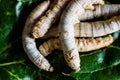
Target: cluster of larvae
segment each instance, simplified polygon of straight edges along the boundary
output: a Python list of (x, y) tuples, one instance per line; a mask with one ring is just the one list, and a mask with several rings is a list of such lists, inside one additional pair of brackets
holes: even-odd
[[(70, 67), (76, 72), (80, 70), (80, 61), (79, 52), (86, 52), (98, 49), (109, 46), (113, 41), (113, 37), (110, 34), (119, 30), (120, 30), (120, 15), (119, 17), (120, 11), (120, 5), (118, 4), (104, 4), (104, 1), (100, 0), (56, 0), (52, 1), (48, 0), (45, 0), (39, 4), (30, 14), (27, 19), (23, 32), (22, 39), (24, 49), (31, 61), (37, 66), (41, 69), (52, 72), (54, 70), (49, 61), (44, 57), (50, 54), (53, 50), (58, 49), (63, 50), (64, 56), (67, 63), (69, 67)], [(50, 38), (50, 39), (42, 44), (37, 48), (35, 40), (38, 38), (42, 38), (42, 39), (46, 38)], [(100, 17), (111, 17), (108, 19), (100, 21), (86, 22), (87, 21), (95, 18), (99, 18)]]

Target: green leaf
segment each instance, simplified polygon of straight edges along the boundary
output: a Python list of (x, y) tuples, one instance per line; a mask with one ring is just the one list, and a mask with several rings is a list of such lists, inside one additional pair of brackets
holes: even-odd
[[(35, 73), (33, 72), (35, 71), (31, 72), (33, 70), (30, 70), (28, 66), (27, 68), (26, 66), (21, 64), (21, 65), (16, 63), (16, 64), (3, 67), (0, 68), (0, 76), (1, 74), (0, 80), (33, 80), (33, 77)], [(19, 63), (19, 62), (18, 61), (18, 63)]]
[[(12, 0), (11, 2), (10, 0), (8, 5), (7, 2), (9, 1), (6, 0), (3, 1), (3, 0), (0, 2), (0, 42), (2, 46), (0, 46), (0, 50), (1, 50), (0, 52), (2, 52), (2, 49), (3, 50), (7, 47), (4, 47), (8, 45), (8, 43), (7, 45), (9, 36), (11, 29), (12, 31), (12, 27), (15, 21), (15, 17), (16, 19), (15, 14), (15, 2), (14, 4)], [(11, 9), (12, 6), (13, 9)]]
[[(120, 76), (119, 72), (117, 72), (118, 71), (120, 70), (117, 68), (116, 67), (120, 66), (120, 48), (119, 48), (112, 46), (111, 47), (102, 51), (102, 50), (99, 51), (88, 55), (82, 56), (81, 57), (81, 71), (77, 73), (72, 72), (70, 75), (71, 76), (75, 78), (77, 80), (95, 80), (93, 79), (97, 78), (97, 80), (114, 80), (118, 79), (116, 80), (120, 79), (120, 77), (117, 76)], [(113, 70), (117, 70), (116, 71), (116, 74), (115, 71)], [(114, 72), (114, 76), (113, 74)]]

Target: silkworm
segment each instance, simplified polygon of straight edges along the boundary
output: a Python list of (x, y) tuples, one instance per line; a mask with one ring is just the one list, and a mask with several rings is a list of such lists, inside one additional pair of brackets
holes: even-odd
[[(81, 52), (86, 52), (98, 49), (109, 46), (113, 41), (113, 37), (110, 35), (108, 35), (108, 36), (96, 38), (86, 38), (88, 39), (81, 38), (77, 39), (79, 38), (75, 39), (75, 42), (80, 53)], [(47, 56), (52, 53), (55, 49), (62, 50), (61, 44), (59, 38), (54, 38), (50, 39), (39, 46), (39, 51), (40, 51), (42, 55)]]
[(80, 60), (78, 51), (77, 46), (75, 43), (74, 32), (74, 24), (79, 22), (79, 17), (83, 15), (82, 14), (86, 13), (85, 12), (85, 9), (89, 9), (93, 10), (95, 8), (91, 5), (96, 4), (103, 4), (105, 3), (101, 0), (72, 0), (68, 5), (64, 11), (63, 12), (61, 16), (60, 23), (59, 22), (60, 39), (62, 46), (63, 51), (65, 59), (69, 67), (70, 67), (77, 72), (78, 71), (80, 70)]
[(68, 2), (70, 1), (68, 0), (55, 0), (55, 1), (52, 7), (48, 10), (44, 16), (40, 17), (40, 18), (35, 24), (33, 27), (32, 32), (33, 37), (36, 38), (43, 37), (48, 30), (57, 19), (59, 19), (60, 13), (61, 15), (62, 7), (63, 9)]
[(49, 72), (53, 71), (53, 68), (49, 63), (44, 57), (38, 50), (35, 43), (35, 39), (31, 36), (31, 31), (32, 27), (34, 24), (34, 23), (38, 17), (42, 15), (43, 12), (47, 10), (50, 4), (50, 1), (44, 1), (38, 5), (31, 13), (28, 18), (25, 24), (24, 30), (23, 31), (22, 40), (24, 49), (31, 61), (41, 69), (43, 69), (47, 71), (51, 71)]
[[(88, 22), (84, 22), (76, 23), (74, 26), (74, 37), (97, 37), (104, 36), (108, 34), (110, 34), (119, 30), (120, 30), (120, 16), (115, 16), (107, 20), (103, 21)], [(43, 38), (54, 37), (59, 37), (59, 34), (57, 25), (55, 26), (54, 26), (51, 28), (50, 29), (47, 33)]]
[(100, 17), (105, 17), (109, 16), (107, 17), (112, 16), (119, 15), (120, 13), (120, 4), (107, 4), (103, 5), (95, 5), (95, 9), (93, 10), (85, 10), (85, 13), (81, 16), (78, 18), (83, 21), (92, 19)]

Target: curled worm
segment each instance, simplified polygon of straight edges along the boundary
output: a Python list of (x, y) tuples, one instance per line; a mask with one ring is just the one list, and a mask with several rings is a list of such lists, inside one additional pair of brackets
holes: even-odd
[(69, 1), (70, 0), (55, 0), (55, 1), (52, 7), (48, 10), (44, 16), (40, 17), (40, 18), (33, 27), (32, 32), (33, 37), (36, 38), (43, 37), (48, 30), (57, 19), (59, 19), (59, 17), (61, 13), (62, 10)]
[[(98, 49), (109, 46), (113, 41), (113, 39), (111, 35), (107, 35), (109, 36), (98, 38), (89, 38), (85, 39), (83, 38), (75, 39), (75, 42), (80, 53), (81, 52), (86, 52)], [(50, 39), (39, 46), (39, 49), (42, 55), (46, 56), (50, 54), (56, 49), (62, 50), (61, 44), (59, 39), (57, 38), (52, 38), (54, 39)]]
[(73, 26), (77, 23), (79, 23), (79, 17), (83, 15), (85, 13), (85, 9), (89, 9), (93, 10), (95, 8), (91, 5), (96, 4), (103, 4), (105, 3), (101, 0), (72, 0), (67, 6), (65, 10), (63, 12), (61, 16), (60, 23), (59, 23), (60, 39), (61, 42), (64, 55), (66, 61), (71, 68), (76, 71), (76, 72), (80, 70), (80, 60), (78, 51), (77, 46), (75, 43), (74, 32), (74, 28)]
[(40, 68), (46, 70), (47, 71), (51, 71), (49, 72), (53, 71), (53, 67), (51, 67), (51, 65), (49, 63), (44, 57), (37, 49), (35, 42), (35, 40), (31, 35), (31, 30), (34, 23), (39, 16), (42, 15), (43, 12), (48, 9), (49, 5), (50, 5), (50, 1), (44, 1), (38, 5), (31, 13), (28, 18), (25, 24), (24, 30), (23, 31), (22, 40), (24, 49), (31, 61)]

